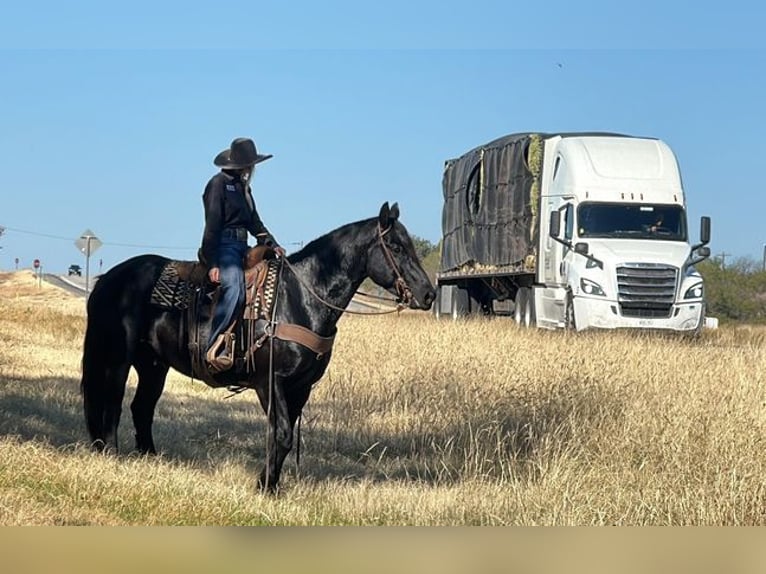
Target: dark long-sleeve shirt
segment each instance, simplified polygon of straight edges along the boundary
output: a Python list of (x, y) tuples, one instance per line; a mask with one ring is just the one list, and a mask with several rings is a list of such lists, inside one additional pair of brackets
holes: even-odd
[(258, 244), (276, 246), (277, 244), (260, 218), (249, 186), (244, 194), (242, 182), (237, 178), (225, 172), (221, 171), (210, 179), (203, 194), (203, 200), (205, 215), (205, 225), (200, 252), (202, 261), (209, 268), (218, 267), (218, 247), (220, 243), (221, 233), (225, 228), (246, 228), (256, 239)]

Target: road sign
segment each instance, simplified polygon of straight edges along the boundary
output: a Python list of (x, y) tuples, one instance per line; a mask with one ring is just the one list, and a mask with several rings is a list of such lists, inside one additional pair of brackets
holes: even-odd
[(86, 229), (75, 242), (76, 247), (86, 256), (86, 271), (85, 275), (86, 297), (86, 302), (90, 291), (90, 277), (89, 264), (90, 256), (103, 244), (90, 229)]
[(40, 261), (39, 259), (35, 259), (33, 262), (33, 266), (35, 269), (39, 269), (40, 265)]
[(94, 233), (90, 229), (86, 229), (75, 242), (75, 246), (87, 257), (93, 254), (102, 244), (102, 243)]

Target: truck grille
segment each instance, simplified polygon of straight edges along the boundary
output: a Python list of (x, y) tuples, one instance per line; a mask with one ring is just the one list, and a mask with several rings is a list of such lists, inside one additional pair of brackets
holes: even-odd
[(622, 315), (628, 317), (663, 318), (670, 317), (675, 296), (678, 272), (677, 268), (670, 266), (645, 263), (627, 263), (617, 268), (618, 301)]

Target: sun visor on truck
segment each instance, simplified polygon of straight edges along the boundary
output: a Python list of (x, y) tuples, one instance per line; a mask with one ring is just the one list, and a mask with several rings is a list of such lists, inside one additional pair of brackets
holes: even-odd
[(530, 261), (529, 257), (535, 255), (539, 194), (539, 182), (542, 165), (542, 137), (537, 134), (515, 134), (504, 137), (472, 150), (460, 157), (446, 162), (443, 178), (444, 203), (442, 217), (443, 238), (441, 264), (441, 272), (468, 267), (477, 269), (510, 266), (519, 267)]

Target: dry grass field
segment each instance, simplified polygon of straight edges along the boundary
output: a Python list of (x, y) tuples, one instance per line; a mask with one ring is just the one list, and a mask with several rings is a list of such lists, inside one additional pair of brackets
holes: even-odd
[(84, 301), (47, 284), (37, 287), (30, 272), (0, 273), (0, 524), (189, 525), (763, 525), (766, 505), (766, 330), (726, 327), (695, 340), (649, 334), (524, 331), (508, 320), (435, 321), (429, 313), (408, 313), (395, 316), (344, 316), (329, 371), (314, 389), (302, 421), (300, 465), (296, 466), (295, 448), (285, 464), (280, 496), (262, 496), (253, 484), (265, 456), (265, 419), (252, 391), (234, 396), (172, 372), (156, 413), (155, 441), (162, 454), (154, 458), (135, 455), (129, 409), (136, 378), (131, 374), (120, 430), (121, 455), (98, 455), (88, 450), (79, 391), (80, 361), (85, 319)]

